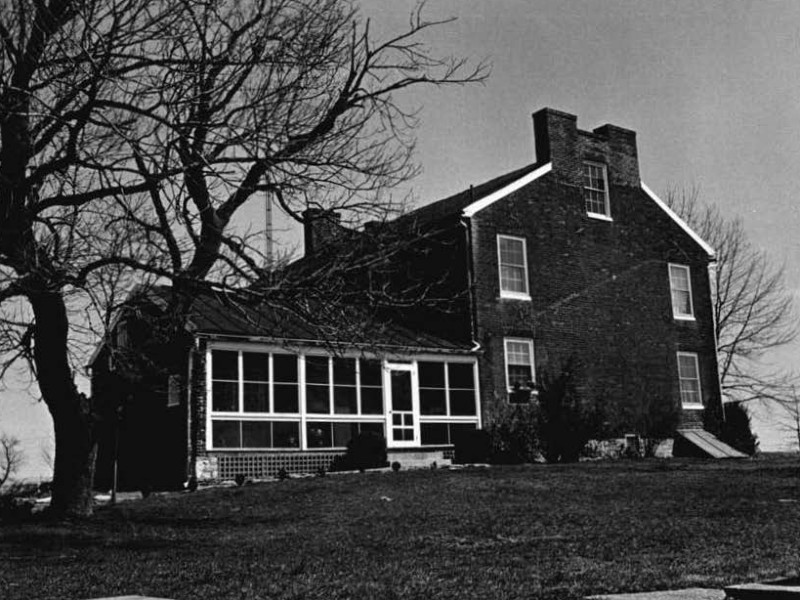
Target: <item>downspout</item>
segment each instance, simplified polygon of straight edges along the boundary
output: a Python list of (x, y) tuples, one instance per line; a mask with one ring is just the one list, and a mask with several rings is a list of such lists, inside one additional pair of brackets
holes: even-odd
[[(459, 221), (464, 230), (466, 244), (465, 253), (467, 272), (467, 288), (470, 311), (470, 338), (473, 345), (471, 352), (478, 352), (481, 348), (481, 344), (476, 338), (478, 330), (477, 315), (477, 309), (474, 288), (475, 284), (474, 277), (473, 246), (471, 220), (469, 217), (462, 216)], [(472, 197), (472, 186), (469, 193)]]
[(192, 403), (193, 381), (194, 353), (197, 346), (197, 338), (195, 337), (189, 348), (187, 364), (186, 393), (186, 439), (187, 445), (186, 482), (185, 487), (192, 490), (196, 485), (196, 451), (195, 436), (193, 416), (193, 401)]
[(714, 352), (716, 367), (716, 377), (721, 409), (721, 413), (723, 424), (727, 421), (723, 394), (719, 369), (719, 355), (717, 333), (717, 316), (715, 310), (715, 301), (717, 292), (716, 277), (716, 258), (712, 257), (707, 266), (707, 274), (710, 293), (709, 296), (711, 305), (712, 327), (714, 343)]

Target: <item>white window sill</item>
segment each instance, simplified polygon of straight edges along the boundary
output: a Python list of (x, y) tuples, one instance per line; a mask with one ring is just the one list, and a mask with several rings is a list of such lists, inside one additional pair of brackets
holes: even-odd
[(692, 315), (676, 315), (674, 314), (673, 316), (675, 320), (682, 321), (696, 321), (695, 317)]
[(613, 222), (613, 220), (610, 216), (603, 214), (590, 212), (586, 212), (587, 216), (594, 219), (610, 222)]
[(696, 404), (692, 403), (694, 404), (682, 404), (682, 409), (695, 410), (702, 410), (705, 408), (703, 404)]
[(501, 299), (519, 300), (526, 301), (530, 301), (532, 297), (528, 294), (509, 292), (505, 292), (501, 291), (500, 296)]

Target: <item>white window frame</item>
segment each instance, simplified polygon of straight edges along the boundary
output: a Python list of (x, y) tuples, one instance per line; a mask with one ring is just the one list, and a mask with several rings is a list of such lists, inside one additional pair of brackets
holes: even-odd
[[(527, 345), (529, 349), (530, 364), (531, 372), (531, 381), (535, 382), (536, 380), (534, 348), (534, 344), (532, 338), (523, 338), (509, 337), (503, 339), (504, 347), (504, 366), (506, 385), (506, 389), (509, 393), (513, 391), (509, 379), (508, 346), (509, 342), (516, 343), (522, 343)], [(532, 390), (532, 396), (536, 394), (536, 390)]]
[[(444, 356), (440, 354), (422, 353), (413, 356), (403, 355), (391, 355), (383, 357), (366, 354), (357, 350), (347, 351), (341, 356), (356, 359), (358, 414), (341, 414), (333, 412), (333, 356), (327, 351), (305, 348), (292, 349), (268, 343), (215, 341), (208, 344), (205, 351), (205, 396), (206, 450), (216, 453), (233, 453), (245, 451), (260, 452), (302, 452), (320, 450), (341, 450), (343, 447), (309, 447), (307, 436), (307, 422), (342, 423), (384, 423), (384, 435), (389, 439), (388, 421), (390, 412), (386, 378), (388, 364), (404, 364), (413, 367), (413, 393), (417, 398), (414, 404), (414, 415), (417, 425), (416, 446), (421, 446), (421, 424), (427, 422), (444, 422), (448, 424), (474, 424), (477, 429), (481, 427), (480, 383), (477, 360), (471, 356)], [(298, 360), (298, 413), (267, 413), (243, 412), (243, 356), (245, 352), (260, 353), (269, 353), (270, 408), (274, 408), (274, 375), (273, 354), (287, 354), (293, 356)], [(448, 396), (448, 415), (421, 415), (418, 396), (419, 388), (416, 375), (419, 361), (445, 363), (445, 376), (450, 377), (446, 363), (466, 363), (473, 366), (476, 415), (451, 416)], [(254, 421), (291, 422), (299, 424), (299, 447), (248, 448), (221, 448), (213, 446), (213, 421)], [(213, 396), (213, 351), (230, 351), (237, 352), (238, 407), (236, 412), (216, 412), (212, 410)], [(306, 398), (306, 358), (310, 356), (323, 356), (328, 358), (329, 380), (329, 413), (308, 413)], [(380, 361), (382, 377), (383, 409), (382, 414), (363, 414), (361, 368), (363, 360)]]
[[(668, 273), (670, 288), (670, 297), (674, 319), (679, 320), (695, 320), (692, 286), (691, 271), (690, 267), (686, 265), (674, 263), (668, 263)], [(688, 285), (688, 290), (680, 290), (675, 288), (673, 284), (672, 271), (674, 269), (684, 270), (686, 274)], [(674, 300), (674, 292), (688, 292), (689, 296), (689, 313), (682, 313), (678, 312), (678, 307)]]
[[(703, 400), (702, 386), (699, 366), (699, 358), (697, 353), (689, 352), (677, 352), (677, 365), (679, 385), (679, 393), (681, 393), (681, 402), (682, 408), (689, 409), (704, 409)], [(695, 380), (693, 379), (685, 378), (681, 376), (681, 372), (680, 363), (681, 357), (690, 357), (693, 359), (695, 367), (699, 402), (684, 402), (682, 394), (680, 390), (680, 383), (684, 380)]]
[[(527, 258), (527, 247), (526, 238), (522, 237), (502, 234), (497, 234), (497, 257), (498, 279), (501, 298), (521, 300), (530, 300), (529, 274)], [(517, 241), (522, 243), (522, 248), (525, 292), (520, 292), (503, 289), (502, 270), (501, 240), (510, 240)], [(513, 265), (511, 266), (519, 267), (519, 265)]]
[(582, 161), (582, 178), (583, 176), (583, 170), (585, 166), (600, 168), (604, 184), (604, 189), (595, 188), (584, 184), (581, 189), (597, 192), (603, 192), (604, 198), (604, 207), (605, 209), (603, 213), (592, 212), (586, 208), (586, 198), (584, 194), (584, 208), (589, 217), (601, 220), (612, 221), (610, 208), (609, 187), (607, 165), (601, 163), (590, 161)]

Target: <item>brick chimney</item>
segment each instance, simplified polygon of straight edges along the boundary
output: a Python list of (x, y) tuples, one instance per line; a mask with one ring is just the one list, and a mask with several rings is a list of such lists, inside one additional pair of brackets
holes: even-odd
[(321, 251), (324, 248), (336, 240), (345, 229), (341, 224), (341, 214), (332, 210), (326, 210), (318, 208), (309, 208), (303, 212), (305, 256), (310, 256)]
[(590, 132), (577, 129), (577, 116), (549, 108), (544, 108), (533, 114), (536, 157), (538, 163), (552, 162), (553, 172), (558, 179), (577, 186), (582, 186), (582, 161), (598, 162), (607, 165), (611, 185), (639, 187), (640, 183), (636, 135), (634, 131), (608, 124), (599, 127)]

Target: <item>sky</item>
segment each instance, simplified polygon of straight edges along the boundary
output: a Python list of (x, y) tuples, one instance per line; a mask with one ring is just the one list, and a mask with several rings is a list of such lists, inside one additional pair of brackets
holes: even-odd
[[(577, 115), (579, 128), (589, 131), (607, 122), (637, 131), (641, 177), (659, 196), (671, 189), (697, 189), (703, 201), (716, 203), (727, 216), (741, 218), (753, 245), (766, 251), (776, 264), (786, 264), (787, 287), (800, 303), (800, 178), (800, 19), (800, 1), (569, 0), (431, 0), (422, 14), (430, 19), (457, 18), (424, 37), (433, 52), (490, 61), (493, 70), (484, 84), (424, 89), (397, 99), (420, 109), (416, 157), (422, 175), (395, 192), (400, 196), (410, 192), (419, 206), (529, 163), (534, 159), (531, 113), (548, 106)], [(29, 462), (24, 474), (33, 478), (48, 471), (41, 458), (41, 447), (50, 444), (52, 425), (43, 404), (35, 402), (35, 390), (25, 390), (23, 382), (12, 381), (0, 395), (0, 429), (23, 439)], [(379, 35), (404, 29), (416, 2), (406, 0), (364, 0), (362, 13), (371, 19), (371, 30)], [(755, 423), (762, 450), (785, 449), (794, 437), (776, 425), (780, 413), (759, 408)], [(797, 369), (800, 341), (768, 357), (773, 364)], [(292, 231), (281, 239), (290, 248), (302, 244)], [(254, 222), (261, 216), (253, 209)]]

